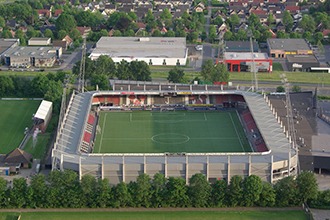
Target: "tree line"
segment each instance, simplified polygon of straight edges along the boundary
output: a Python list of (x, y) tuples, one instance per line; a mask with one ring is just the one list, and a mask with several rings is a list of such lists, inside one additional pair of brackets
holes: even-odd
[[(151, 72), (149, 66), (146, 62), (142, 61), (134, 61), (128, 62), (124, 60), (116, 64), (109, 56), (105, 55), (100, 55), (97, 60), (92, 60), (87, 57), (85, 61), (85, 78), (89, 80), (92, 87), (93, 86), (98, 85), (100, 90), (105, 90), (109, 89), (109, 78), (115, 78), (123, 80), (151, 81)], [(81, 61), (78, 61), (74, 66), (72, 70), (73, 74), (79, 75), (80, 71), (80, 65)]]
[(0, 177), (0, 208), (100, 208), (111, 207), (115, 208), (124, 207), (151, 207), (155, 208), (164, 207), (231, 207), (242, 206), (249, 207), (253, 206), (270, 207), (276, 206), (278, 207), (297, 206), (308, 201), (314, 202), (325, 201), (323, 205), (330, 205), (329, 199), (330, 193), (318, 193), (316, 180), (312, 172), (303, 172), (295, 179), (292, 177), (287, 177), (279, 181), (274, 185), (262, 181), (259, 176), (252, 175), (244, 179), (240, 176), (232, 176), (229, 186), (225, 180), (217, 180), (210, 184), (203, 174), (195, 174), (191, 178), (187, 186), (184, 178), (176, 177), (171, 177), (167, 178), (162, 174), (158, 173), (152, 178), (146, 174), (141, 174), (135, 182), (125, 183), (122, 182), (113, 186), (110, 185), (107, 179), (97, 179), (89, 175), (84, 175), (80, 181), (78, 175), (75, 171), (67, 170), (63, 172), (57, 171), (53, 171), (46, 177), (42, 173), (31, 177), (30, 184), (27, 184), (26, 178), (18, 178), (13, 180), (9, 187), (6, 181)]
[(59, 71), (55, 73), (41, 74), (36, 76), (31, 79), (30, 77), (12, 76), (0, 76), (0, 97), (20, 97), (25, 98), (30, 97), (39, 98), (43, 98), (46, 100), (53, 102), (55, 112), (59, 110), (60, 106), (63, 89), (62, 86), (67, 73), (62, 71)]

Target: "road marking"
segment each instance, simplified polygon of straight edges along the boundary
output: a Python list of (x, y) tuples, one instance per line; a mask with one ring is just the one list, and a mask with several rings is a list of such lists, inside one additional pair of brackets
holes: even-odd
[(204, 117), (205, 121), (207, 121), (207, 117), (205, 113), (204, 112)]
[(100, 153), (102, 145), (103, 140), (103, 136), (105, 132), (105, 130), (104, 129), (107, 115), (106, 113), (105, 115), (102, 127), (102, 131), (100, 143), (99, 152)]
[(230, 117), (232, 125), (234, 126), (235, 131), (240, 143), (241, 147), (243, 151), (244, 153), (245, 151), (243, 147), (243, 145), (240, 138), (237, 130), (234, 122), (233, 121), (231, 114), (232, 113), (228, 113)]

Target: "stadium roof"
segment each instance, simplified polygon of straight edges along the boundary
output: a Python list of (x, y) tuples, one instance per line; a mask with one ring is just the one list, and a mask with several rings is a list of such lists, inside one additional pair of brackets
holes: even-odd
[(51, 110), (52, 106), (52, 102), (44, 100), (43, 99), (34, 117), (40, 119), (45, 120), (48, 112)]
[(280, 50), (289, 51), (306, 50), (311, 50), (310, 46), (307, 43), (305, 39), (281, 39), (269, 38), (271, 39), (267, 39), (268, 46), (270, 50)]
[[(250, 52), (236, 52), (238, 53), (232, 52), (225, 52), (224, 55), (225, 60), (252, 60), (252, 53)], [(268, 59), (268, 55), (265, 53), (253, 53), (254, 57), (254, 59)]]
[(107, 55), (111, 57), (134, 58), (184, 58), (186, 54), (186, 38), (178, 37), (167, 38), (165, 37), (101, 37), (99, 41), (97, 42), (96, 47), (91, 53), (90, 57), (97, 57), (101, 55)]

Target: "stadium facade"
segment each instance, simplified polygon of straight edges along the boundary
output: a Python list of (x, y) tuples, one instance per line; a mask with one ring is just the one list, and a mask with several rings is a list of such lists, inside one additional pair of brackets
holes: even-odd
[[(223, 86), (197, 85), (161, 84), (139, 82), (118, 82), (112, 81), (112, 91), (97, 91), (81, 93), (74, 93), (70, 98), (69, 103), (60, 123), (55, 143), (52, 152), (52, 168), (61, 170), (70, 169), (77, 171), (80, 178), (84, 175), (89, 174), (102, 179), (107, 178), (111, 184), (134, 181), (140, 174), (145, 173), (151, 176), (157, 173), (162, 173), (167, 177), (185, 177), (187, 184), (190, 177), (196, 173), (203, 173), (210, 182), (219, 179), (224, 179), (228, 181), (233, 175), (247, 176), (253, 174), (259, 176), (263, 180), (272, 183), (287, 176), (296, 175), (298, 162), (297, 151), (286, 134), (281, 122), (266, 95), (237, 90), (223, 90)], [(118, 111), (123, 107), (141, 108), (145, 106), (160, 108), (177, 104), (190, 106), (190, 110), (199, 110), (216, 111), (225, 108), (231, 108), (240, 109), (241, 121), (254, 152), (214, 153), (189, 153), (185, 152), (171, 153), (93, 153), (93, 145), (97, 124), (97, 109), (104, 105), (110, 110)]]
[(101, 37), (89, 57), (93, 60), (97, 59), (101, 55), (106, 55), (110, 57), (115, 62), (120, 62), (124, 60), (128, 62), (135, 61), (143, 61), (150, 65), (168, 65), (172, 66), (181, 65), (186, 65), (188, 54), (188, 50), (186, 46), (186, 38), (175, 37), (171, 38), (161, 37)]

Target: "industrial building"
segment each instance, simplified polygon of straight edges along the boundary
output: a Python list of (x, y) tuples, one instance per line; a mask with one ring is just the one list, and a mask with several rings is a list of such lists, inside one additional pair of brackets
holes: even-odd
[(3, 57), (5, 65), (12, 67), (20, 67), (24, 68), (35, 67), (52, 67), (59, 58), (61, 57), (62, 53), (62, 48), (60, 47), (24, 47), (18, 46), (7, 50), (4, 54), (3, 52)]
[(243, 53), (225, 52), (224, 55), (224, 61), (227, 66), (227, 69), (231, 72), (244, 72), (242, 71), (252, 72), (253, 70), (253, 62), (256, 72), (272, 72), (272, 59), (270, 59), (266, 53), (252, 53)]
[[(251, 45), (250, 41), (225, 41), (225, 51), (228, 52), (251, 52)], [(253, 52), (259, 52), (259, 47), (257, 42), (253, 42), (252, 47), (253, 45)]]
[(100, 55), (106, 55), (112, 58), (113, 62), (119, 62), (123, 60), (128, 62), (135, 61), (144, 61), (150, 65), (168, 65), (172, 66), (179, 65), (185, 65), (187, 60), (188, 52), (186, 45), (186, 38), (172, 37), (174, 38), (156, 37), (101, 37), (97, 43), (95, 48), (90, 55), (90, 58), (93, 60), (97, 59)]
[(306, 72), (310, 71), (311, 67), (318, 67), (320, 66), (319, 62), (314, 55), (287, 55), (286, 60), (286, 64), (287, 66), (289, 71), (299, 71)]
[(313, 52), (309, 45), (306, 41), (305, 39), (279, 39), (269, 38), (271, 39), (267, 39), (268, 52), (270, 57), (275, 58), (286, 58), (287, 55), (306, 55), (313, 54)]
[(0, 38), (0, 56), (2, 59), (2, 55), (12, 48), (17, 47), (15, 46), (19, 46), (19, 39), (8, 39)]
[(51, 45), (51, 38), (39, 38), (33, 37), (35, 38), (30, 38), (28, 41), (28, 45), (31, 46), (47, 46)]

